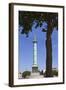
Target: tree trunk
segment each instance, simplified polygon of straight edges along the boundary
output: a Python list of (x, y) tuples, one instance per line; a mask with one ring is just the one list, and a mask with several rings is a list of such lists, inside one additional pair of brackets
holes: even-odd
[(51, 25), (49, 24), (47, 33), (46, 34), (46, 77), (52, 77), (52, 38), (51, 40), (52, 30)]

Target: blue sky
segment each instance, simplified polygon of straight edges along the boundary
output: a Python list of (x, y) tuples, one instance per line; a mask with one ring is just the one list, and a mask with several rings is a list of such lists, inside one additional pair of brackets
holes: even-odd
[[(25, 34), (20, 34), (19, 32), (19, 59), (18, 57), (19, 61), (19, 65), (18, 69), (19, 67), (19, 72), (23, 72), (23, 71), (27, 70), (31, 71), (32, 70), (33, 58), (33, 41), (34, 35), (36, 35), (38, 44), (38, 52), (37, 50), (38, 54), (38, 64), (39, 70), (44, 70), (46, 67), (46, 48), (45, 43), (46, 37), (46, 33), (41, 31), (43, 27), (47, 28), (47, 24), (44, 22), (41, 28), (39, 26), (36, 30), (35, 27), (36, 23), (34, 21), (34, 24), (32, 28), (32, 32), (29, 32), (29, 36), (27, 39)], [(52, 61), (52, 66), (58, 68), (58, 31), (55, 29), (52, 34), (52, 51), (53, 49), (52, 57), (53, 63)]]

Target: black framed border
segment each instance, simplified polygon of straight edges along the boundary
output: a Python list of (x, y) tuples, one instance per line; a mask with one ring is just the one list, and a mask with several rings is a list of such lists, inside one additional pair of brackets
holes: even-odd
[[(14, 3), (10, 3), (9, 6), (9, 85), (10, 87), (25, 86), (30, 86), (45, 85), (49, 85), (60, 84), (64, 84), (64, 6), (49, 5), (45, 5), (33, 4)], [(58, 24), (59, 28), (58, 26), (58, 32), (60, 32), (59, 30), (60, 28), (61, 32), (59, 35), (61, 39), (61, 41), (59, 42), (61, 46), (58, 47), (60, 51), (63, 51), (61, 52), (60, 53), (60, 59), (62, 59), (58, 61), (63, 65), (60, 65), (59, 63), (59, 69), (62, 69), (58, 72), (61, 72), (59, 73), (63, 75), (61, 75), (57, 76), (61, 78), (54, 80), (50, 77), (50, 78), (45, 78), (45, 79), (44, 81), (40, 80), (39, 79), (37, 83), (35, 80), (36, 79), (33, 79), (33, 83), (31, 79), (23, 80), (19, 81), (15, 72), (17, 72), (16, 69), (17, 71), (16, 66), (18, 69), (17, 64), (19, 63), (15, 63), (18, 61), (14, 59), (18, 59), (17, 58), (16, 54), (17, 56), (17, 54), (14, 53), (17, 52), (17, 45), (16, 46), (15, 48), (15, 44), (17, 44), (17, 41), (16, 43), (15, 43), (17, 36), (16, 38), (17, 34), (17, 32), (15, 35), (15, 30), (19, 29), (18, 28), (17, 25), (18, 27), (18, 19), (17, 21), (18, 17), (18, 13), (19, 9), (20, 11), (22, 10), (29, 11), (33, 11), (38, 12), (36, 11), (41, 12), (46, 12), (47, 9), (47, 12), (51, 12), (50, 11), (53, 13), (54, 12), (60, 14), (59, 16), (58, 16), (60, 20), (59, 19)], [(30, 9), (28, 9), (24, 7), (28, 7)], [(46, 80), (47, 79), (47, 82), (45, 82)], [(44, 10), (45, 8), (46, 10)], [(51, 10), (52, 8), (52, 12)], [(60, 21), (60, 25), (59, 23)], [(38, 9), (35, 9), (36, 8)], [(54, 10), (56, 11), (53, 11)], [(15, 57), (16, 55), (16, 58)]]

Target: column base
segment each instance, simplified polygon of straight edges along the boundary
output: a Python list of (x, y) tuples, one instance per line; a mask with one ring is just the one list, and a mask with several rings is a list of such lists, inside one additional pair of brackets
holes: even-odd
[(33, 66), (32, 69), (33, 74), (34, 73), (38, 72), (38, 66)]

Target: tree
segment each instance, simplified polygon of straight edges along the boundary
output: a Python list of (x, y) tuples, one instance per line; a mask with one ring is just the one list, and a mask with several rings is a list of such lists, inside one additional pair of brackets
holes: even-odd
[(22, 77), (25, 78), (28, 76), (30, 76), (31, 72), (29, 71), (25, 71), (22, 73)]
[(58, 71), (56, 70), (52, 70), (53, 77), (54, 76), (58, 76)]
[(27, 12), (23, 11), (25, 12), (21, 11), (19, 13), (19, 25), (23, 27), (22, 31), (21, 29), (21, 34), (26, 34), (27, 38), (29, 36), (29, 32), (32, 31), (32, 28), (34, 21), (37, 23), (35, 27), (36, 29), (38, 26), (42, 27), (43, 22), (46, 22), (47, 24), (47, 31), (45, 27), (44, 29), (43, 27), (42, 32), (44, 32), (46, 33), (46, 77), (52, 77), (52, 41), (51, 36), (54, 29), (55, 27), (58, 31), (58, 13), (54, 13), (44, 12), (45, 13), (41, 12), (29, 12), (25, 11)]

